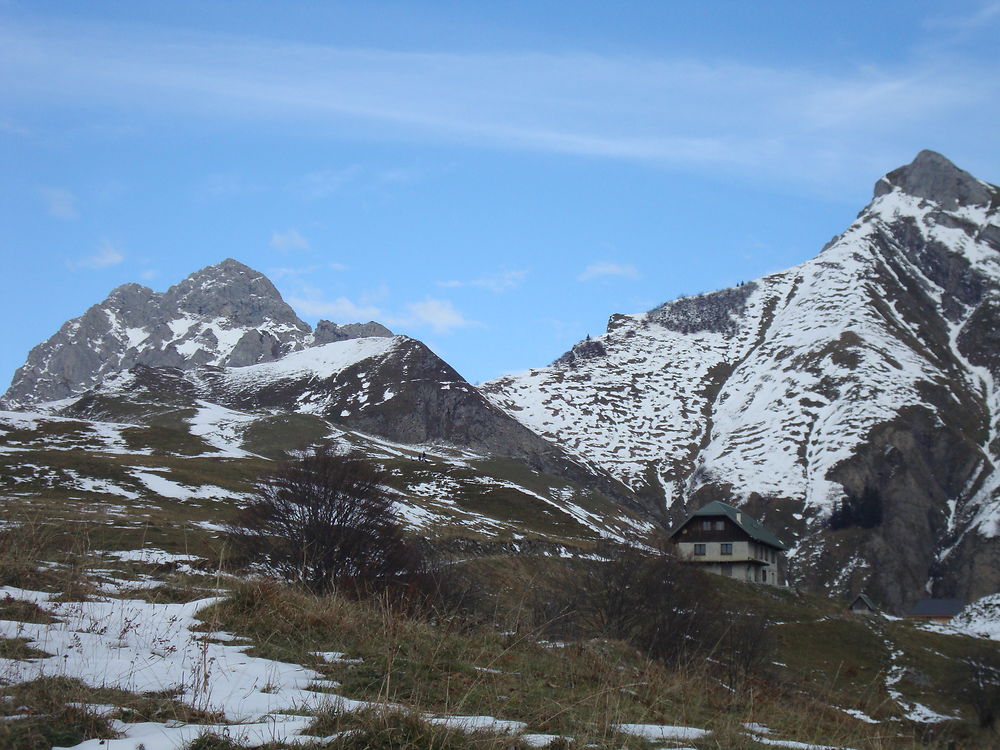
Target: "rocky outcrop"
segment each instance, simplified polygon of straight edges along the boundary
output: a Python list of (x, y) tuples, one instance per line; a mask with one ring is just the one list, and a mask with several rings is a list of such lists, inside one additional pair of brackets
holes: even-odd
[(376, 322), (346, 324), (341, 326), (326, 320), (319, 320), (313, 333), (312, 345), (320, 345), (336, 341), (370, 337), (390, 337), (394, 334), (387, 328)]

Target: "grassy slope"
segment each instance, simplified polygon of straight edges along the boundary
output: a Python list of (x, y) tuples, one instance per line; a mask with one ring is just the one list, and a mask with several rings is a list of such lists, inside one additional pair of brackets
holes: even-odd
[[(603, 746), (647, 746), (613, 730), (621, 722), (680, 724), (714, 729), (712, 737), (690, 743), (700, 748), (757, 746), (743, 733), (742, 722), (765, 723), (781, 737), (861, 748), (906, 748), (956, 739), (969, 747), (990, 747), (997, 737), (977, 727), (966, 695), (971, 662), (997, 659), (994, 643), (919, 630), (904, 622), (861, 619), (845, 613), (841, 602), (714, 578), (709, 581), (733, 609), (763, 612), (775, 621), (769, 662), (735, 692), (725, 686), (725, 665), (705, 663), (669, 668), (648, 659), (627, 644), (589, 634), (559, 647), (542, 642), (547, 632), (545, 603), (581, 562), (499, 554), (465, 563), (466, 571), (485, 593), (472, 620), (466, 615), (430, 620), (403, 616), (377, 603), (314, 597), (287, 587), (232, 583), (227, 578), (178, 573), (175, 566), (110, 561), (94, 551), (150, 547), (202, 557), (209, 572), (226, 556), (223, 542), (208, 524), (224, 521), (232, 511), (232, 499), (175, 501), (153, 495), (130, 472), (158, 468), (173, 481), (194, 486), (213, 485), (231, 493), (245, 493), (268, 460), (189, 457), (205, 449), (204, 444), (167, 425), (131, 434), (146, 455), (96, 452), (83, 423), (53, 421), (38, 431), (7, 432), (3, 442), (19, 450), (0, 454), (5, 493), (3, 521), (17, 525), (17, 533), (0, 532), (0, 584), (62, 592), (65, 597), (93, 596), (94, 584), (109, 578), (158, 577), (161, 586), (130, 594), (157, 601), (192, 601), (218, 585), (230, 592), (226, 602), (203, 613), (214, 625), (253, 639), (253, 653), (311, 666), (342, 683), (341, 694), (359, 699), (392, 701), (422, 712), (484, 714), (525, 721), (531, 731), (565, 734)], [(129, 720), (200, 719), (165, 696), (120, 696), (75, 684), (4, 688), (16, 706), (63, 718), (53, 722), (0, 721), (0, 747), (23, 734), (23, 747), (43, 747), (101, 731), (107, 724), (64, 704), (71, 701), (118, 704)], [(591, 548), (597, 540), (567, 516), (514, 490), (495, 488), (458, 497), (456, 515), (472, 509), (497, 518), (519, 517), (538, 539)], [(489, 473), (545, 494), (556, 480), (506, 465), (422, 464), (406, 451), (384, 460), (401, 474), (420, 472), (461, 482)], [(397, 717), (322, 717), (317, 733), (350, 728), (371, 742), (406, 725), (426, 742), (465, 747), (465, 738), (445, 737), (408, 715)], [(898, 719), (903, 713), (885, 689), (887, 673), (900, 676), (895, 686), (908, 699), (961, 719), (925, 728)], [(308, 420), (254, 433), (255, 448), (271, 453), (288, 441), (318, 434), (318, 426)], [(69, 488), (65, 479), (73, 475), (107, 479), (140, 495), (134, 500)], [(44, 610), (0, 601), (0, 618), (44, 623)], [(325, 665), (314, 651), (344, 651), (361, 662)], [(31, 656), (30, 646), (13, 639), (0, 645), (8, 656)], [(868, 726), (839, 709), (858, 709), (884, 722)], [(477, 746), (494, 746), (497, 740), (486, 737)], [(50, 450), (52, 440), (71, 450)]]

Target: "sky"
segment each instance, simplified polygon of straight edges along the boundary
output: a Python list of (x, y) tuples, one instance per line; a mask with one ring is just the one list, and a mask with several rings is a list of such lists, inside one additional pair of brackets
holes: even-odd
[(232, 257), (267, 274), (303, 320), (371, 321), (422, 340), (472, 382), (546, 365), (583, 337), (603, 333), (610, 314), (642, 312), (675, 297), (723, 288), (804, 262), (852, 221), (882, 174), (910, 161), (921, 148), (934, 149), (982, 179), (1000, 183), (1000, 2), (657, 2), (433, 2), (175, 1), (163, 3), (0, 0), (0, 327), (0, 378), (6, 385), (31, 348), (124, 282), (139, 282), (161, 292), (198, 269)]

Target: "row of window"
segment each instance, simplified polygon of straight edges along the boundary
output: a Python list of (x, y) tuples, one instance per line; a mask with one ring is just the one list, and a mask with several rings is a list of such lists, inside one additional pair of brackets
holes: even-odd
[(701, 525), (702, 530), (706, 531), (715, 530), (725, 530), (725, 522), (721, 519), (716, 520), (702, 520)]
[[(733, 543), (720, 543), (720, 554), (725, 555), (733, 555)], [(699, 556), (706, 555), (706, 543), (694, 543), (694, 555)]]

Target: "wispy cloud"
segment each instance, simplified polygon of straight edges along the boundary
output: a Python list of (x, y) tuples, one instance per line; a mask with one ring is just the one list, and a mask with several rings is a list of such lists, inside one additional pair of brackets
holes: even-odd
[(292, 190), (308, 200), (318, 200), (340, 191), (359, 177), (362, 172), (361, 167), (354, 165), (341, 168), (330, 168), (310, 172), (294, 182), (292, 186)]
[(125, 256), (108, 239), (102, 239), (96, 252), (89, 256), (73, 261), (68, 262), (71, 268), (77, 268), (100, 269), (117, 265), (123, 261)]
[(465, 281), (455, 280), (437, 282), (439, 286), (446, 288), (458, 288), (469, 287), (486, 289), (495, 293), (503, 293), (516, 288), (522, 284), (528, 273), (525, 269), (501, 272), (493, 275)]
[(375, 320), (396, 329), (429, 330), (437, 334), (444, 334), (479, 324), (467, 317), (448, 300), (428, 296), (422, 300), (401, 305), (379, 304), (387, 301), (388, 290), (383, 288), (367, 291), (354, 300), (342, 295), (328, 300), (319, 288), (303, 285), (299, 294), (289, 296), (288, 302), (299, 313), (310, 318), (327, 318), (339, 323)]
[(620, 264), (609, 262), (597, 262), (589, 265), (576, 277), (580, 281), (587, 281), (600, 278), (611, 277), (617, 277), (635, 281), (641, 277), (635, 265), (629, 264)]
[[(645, 161), (680, 166), (709, 166), (820, 183), (847, 173), (869, 175), (873, 158), (893, 152), (892, 163), (934, 133), (975, 133), (979, 124), (1000, 115), (1000, 63), (958, 65), (929, 56), (895, 67), (858, 66), (827, 74), (808, 67), (768, 66), (718, 59), (647, 58), (573, 53), (420, 53), (350, 49), (243, 38), (161, 32), (144, 28), (81, 27), (64, 32), (8, 24), (0, 33), (0, 73), (20, 80), (18, 91), (44, 91), (49, 96), (202, 118), (290, 122), (322, 132), (350, 133), (366, 137), (440, 140), (461, 144)], [(313, 174), (301, 187), (305, 194), (322, 197), (355, 178), (351, 167)], [(993, 21), (996, 4), (992, 2), (967, 22)], [(960, 114), (965, 111), (977, 116), (967, 123)]]
[(427, 297), (424, 301), (407, 304), (407, 315), (403, 318), (393, 322), (398, 325), (402, 324), (417, 327), (429, 327), (435, 334), (448, 333), (454, 330), (471, 326), (476, 324), (467, 318), (454, 307), (450, 301), (431, 298)]
[(293, 308), (308, 317), (326, 318), (338, 323), (353, 322), (364, 322), (370, 320), (385, 320), (386, 318), (382, 309), (374, 305), (356, 302), (344, 296), (340, 296), (332, 300), (328, 300), (312, 297), (292, 297), (288, 301)]
[(310, 242), (295, 229), (290, 229), (284, 232), (273, 232), (270, 241), (270, 246), (275, 249), (281, 252), (288, 252), (294, 250), (308, 250), (310, 247)]
[(260, 192), (263, 187), (242, 175), (234, 173), (212, 173), (203, 177), (194, 185), (193, 190), (196, 197), (203, 200), (214, 200), (227, 199)]
[(1000, 20), (1000, 2), (986, 2), (971, 13), (931, 17), (924, 23), (930, 28), (947, 28), (963, 30), (973, 30), (988, 26)]
[(38, 190), (38, 194), (46, 206), (48, 213), (53, 217), (65, 220), (79, 218), (78, 198), (71, 192), (63, 188), (51, 187), (46, 187)]
[(340, 272), (349, 270), (348, 266), (342, 263), (336, 262), (330, 262), (319, 264), (312, 264), (307, 266), (289, 267), (271, 267), (267, 272), (269, 277), (273, 279), (282, 279), (286, 278), (295, 279), (303, 279), (303, 277), (308, 277), (325, 270)]

